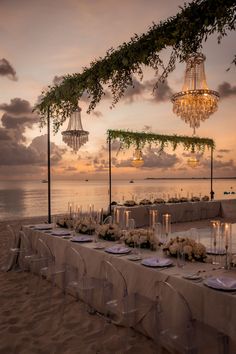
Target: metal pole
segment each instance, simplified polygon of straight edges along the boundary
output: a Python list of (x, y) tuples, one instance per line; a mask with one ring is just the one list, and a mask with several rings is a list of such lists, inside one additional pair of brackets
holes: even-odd
[(112, 194), (111, 190), (112, 186), (111, 171), (111, 139), (109, 134), (108, 141), (109, 157), (109, 215), (111, 215), (111, 199), (112, 197), (111, 192)]
[(210, 195), (212, 201), (214, 198), (214, 194), (215, 194), (213, 190), (213, 147), (211, 147), (211, 171), (210, 186)]
[(47, 157), (48, 175), (48, 223), (51, 223), (51, 170), (50, 153), (50, 109), (48, 106), (47, 119)]

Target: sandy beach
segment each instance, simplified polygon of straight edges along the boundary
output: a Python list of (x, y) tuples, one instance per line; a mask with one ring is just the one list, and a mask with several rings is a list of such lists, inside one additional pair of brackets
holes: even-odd
[[(109, 324), (102, 318), (96, 315), (91, 315), (87, 312), (85, 304), (75, 301), (75, 298), (68, 296), (67, 299), (66, 311), (62, 320), (61, 311), (63, 300), (60, 290), (55, 288), (52, 301), (50, 302), (48, 297), (50, 286), (47, 280), (43, 281), (42, 291), (36, 295), (33, 289), (27, 293), (29, 279), (32, 275), (22, 272), (17, 272), (13, 271), (7, 272), (0, 271), (1, 296), (0, 311), (0, 353), (3, 354), (46, 354), (61, 353), (65, 354), (84, 353), (115, 353), (120, 354), (124, 353), (149, 354), (157, 353), (157, 349), (153, 342), (144, 336), (136, 332)], [(7, 223), (17, 228), (22, 224), (37, 223), (46, 221), (46, 218), (32, 218), (23, 220), (4, 222), (0, 222), (0, 267), (5, 263), (6, 255), (5, 247), (8, 234), (6, 227)], [(124, 351), (124, 340), (127, 347)], [(37, 277), (33, 276), (33, 280), (37, 281)]]

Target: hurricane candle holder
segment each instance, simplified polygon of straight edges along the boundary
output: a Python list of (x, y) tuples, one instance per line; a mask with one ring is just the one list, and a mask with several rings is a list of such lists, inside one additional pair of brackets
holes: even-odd
[[(213, 255), (214, 256), (212, 262), (212, 264), (216, 265), (220, 263), (219, 262), (217, 259), (217, 256), (220, 252), (220, 232), (221, 222), (218, 220), (212, 220), (211, 223), (211, 242), (210, 251)], [(218, 250), (217, 248), (218, 246)]]
[(169, 234), (171, 233), (171, 214), (170, 214), (166, 213), (168, 214), (163, 214), (162, 217), (162, 229), (163, 237), (165, 241), (166, 242), (167, 242)]
[(129, 226), (129, 222), (131, 211), (127, 211), (127, 209), (124, 213), (125, 217), (125, 227), (127, 230)]
[(158, 217), (158, 211), (156, 210), (150, 210), (149, 213), (149, 227), (153, 229), (155, 224), (157, 223)]
[(225, 242), (225, 269), (229, 269), (231, 268), (232, 254), (232, 224), (230, 223), (222, 223), (222, 228), (223, 238)]

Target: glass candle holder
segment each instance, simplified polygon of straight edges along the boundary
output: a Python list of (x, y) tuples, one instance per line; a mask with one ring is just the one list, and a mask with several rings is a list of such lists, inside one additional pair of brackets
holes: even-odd
[(219, 255), (220, 251), (220, 242), (221, 244), (220, 234), (221, 222), (218, 220), (212, 220), (211, 223), (211, 238), (210, 251), (213, 256), (212, 264), (220, 264), (219, 259), (217, 259), (217, 255)]
[(171, 232), (171, 214), (163, 214), (162, 217), (162, 233), (164, 241), (165, 244), (168, 240), (168, 237)]
[(149, 210), (149, 227), (153, 229), (155, 224), (158, 222), (158, 211), (156, 210)]
[(129, 222), (131, 211), (126, 210), (124, 213), (125, 217), (125, 228), (128, 229), (129, 227)]
[(225, 250), (225, 264), (224, 268), (226, 269), (230, 269), (231, 268), (232, 256), (232, 224), (230, 223), (222, 223), (222, 238), (224, 242)]

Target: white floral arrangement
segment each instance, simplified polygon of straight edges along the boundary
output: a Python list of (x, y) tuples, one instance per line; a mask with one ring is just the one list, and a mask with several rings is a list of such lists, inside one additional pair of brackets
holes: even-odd
[(200, 200), (200, 198), (195, 196), (194, 195), (191, 199), (192, 202), (199, 202)]
[(177, 198), (173, 197), (174, 198), (169, 198), (168, 203), (178, 203), (181, 201)]
[(154, 204), (164, 204), (165, 202), (165, 200), (161, 198), (156, 198), (153, 203)]
[(91, 220), (84, 220), (76, 223), (74, 227), (75, 227), (75, 231), (79, 233), (86, 234), (93, 234), (95, 230), (95, 223)]
[(122, 236), (122, 238), (126, 244), (130, 247), (135, 247), (139, 246), (142, 248), (150, 249), (152, 250), (156, 250), (159, 245), (159, 241), (155, 239), (153, 231), (148, 229), (143, 229), (139, 228), (141, 229), (136, 229), (129, 231), (125, 232)]
[(143, 199), (138, 203), (141, 205), (150, 205), (153, 203), (148, 199)]
[(102, 224), (104, 225), (99, 225), (97, 229), (98, 237), (103, 239), (105, 240), (114, 241), (118, 240), (121, 236), (121, 232), (120, 229), (117, 224)]
[(128, 200), (124, 202), (124, 205), (130, 207), (137, 205), (135, 201), (133, 200)]
[(201, 200), (204, 201), (209, 201), (209, 196), (205, 195), (206, 196), (203, 196)]
[(169, 242), (163, 247), (163, 251), (168, 255), (177, 257), (178, 252), (183, 252), (185, 256), (186, 260), (193, 261), (204, 261), (207, 256), (206, 253), (206, 249), (204, 245), (193, 240), (189, 238), (187, 238), (177, 237), (173, 239), (171, 238)]

